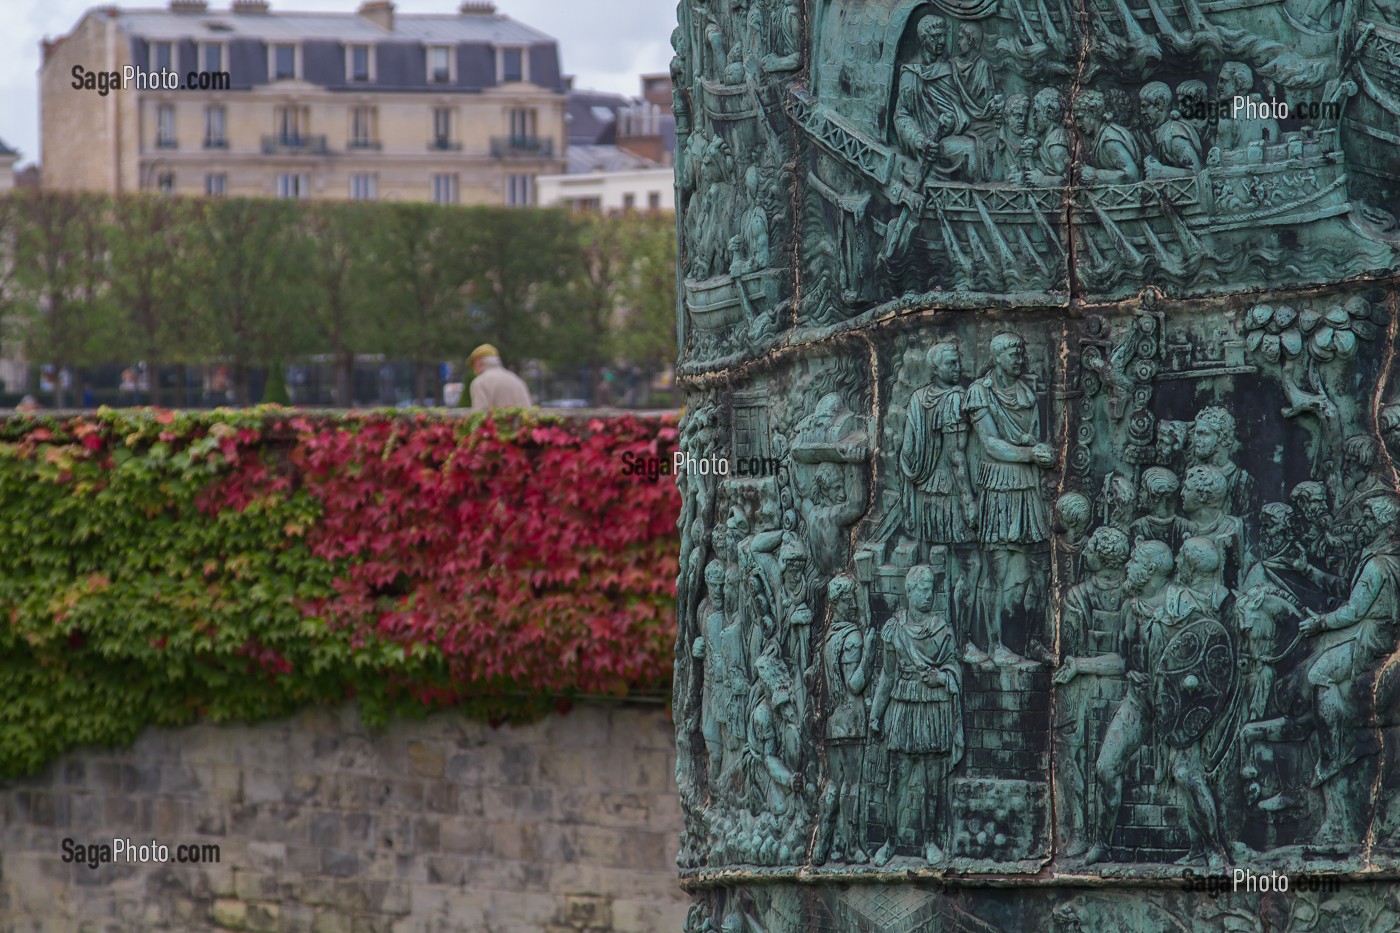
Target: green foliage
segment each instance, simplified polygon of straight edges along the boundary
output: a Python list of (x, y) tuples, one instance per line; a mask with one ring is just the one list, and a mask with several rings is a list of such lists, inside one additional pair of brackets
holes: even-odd
[[(472, 230), (473, 302), (477, 337), (495, 344), (508, 364), (527, 358), (548, 359), (557, 351), (556, 342), (544, 325), (548, 310), (559, 306), (545, 300), (568, 288), (580, 268), (579, 245), (579, 219), (560, 209), (535, 209), (469, 208)], [(588, 339), (596, 340), (605, 335), (595, 332)]]
[(621, 356), (658, 370), (674, 362), (677, 356), (676, 230), (674, 216), (667, 214), (650, 214), (629, 218), (624, 228), (624, 250), (630, 261), (629, 273), (621, 282), (616, 295), (622, 318), (617, 326), (617, 351)]
[(308, 348), (307, 312), (313, 289), (306, 275), (310, 245), (298, 223), (300, 214), (295, 203), (278, 200), (239, 198), (217, 198), (200, 201), (199, 235), (190, 242), (200, 271), (199, 305), (213, 323), (214, 349), (232, 362), (237, 402), (248, 405), (250, 395), (249, 369)]
[[(111, 268), (109, 296), (118, 313), (118, 348), (129, 359), (144, 360), (152, 373), (169, 362), (196, 362), (209, 342), (209, 320), (192, 297), (199, 269), (193, 264), (197, 251), (186, 248), (185, 243), (196, 235), (196, 224), (201, 213), (196, 202), (153, 195), (138, 195), (121, 198), (114, 202), (113, 221), (107, 228)], [(151, 404), (164, 403), (158, 379), (151, 380)]]
[[(355, 695), (380, 715), (405, 703), (390, 696), (392, 678), (433, 679), (441, 662), (426, 647), (409, 656), (386, 642), (357, 638), (301, 611), (302, 604), (329, 597), (338, 566), (310, 554), (300, 536), (318, 518), (318, 505), (306, 493), (283, 490), (238, 510), (201, 508), (212, 482), (234, 469), (242, 458), (264, 455), (255, 444), (269, 425), (262, 411), (190, 416), (136, 410), (69, 427), (54, 419), (13, 418), (0, 428), (0, 581), (0, 660), (0, 777), (31, 771), (72, 745), (127, 743), (144, 725), (265, 718), (288, 713), (302, 705)], [(275, 676), (290, 668), (296, 677)]]
[[(27, 190), (13, 195), (9, 206), (15, 215), (13, 284), (18, 297), (23, 342), (31, 358), (53, 364), (57, 370), (100, 360), (106, 352), (115, 328), (105, 287), (108, 274), (108, 228), (110, 221), (110, 201), (97, 196), (64, 194), (43, 190)], [(57, 381), (54, 403), (61, 407), (67, 402), (64, 386)]]
[[(186, 199), (147, 195), (111, 197), (27, 190), (0, 197), (0, 317), (8, 323), (4, 339), (31, 362), (82, 373), (83, 366), (144, 361), (150, 373), (172, 364), (229, 366), (240, 405), (249, 401), (251, 371), (279, 360), (295, 364), (312, 355), (329, 356), (336, 369), (336, 399), (350, 403), (355, 359), (370, 354), (415, 364), (419, 399), (436, 394), (428, 379), (438, 363), (463, 359), (481, 341), (495, 343), (509, 366), (536, 359), (566, 370), (629, 362), (656, 373), (675, 359), (674, 217), (660, 214), (601, 217), (552, 209), (464, 208), (390, 202), (369, 204), (226, 198)], [(52, 399), (61, 408), (82, 387)], [(159, 380), (151, 382), (153, 401), (161, 402)]]

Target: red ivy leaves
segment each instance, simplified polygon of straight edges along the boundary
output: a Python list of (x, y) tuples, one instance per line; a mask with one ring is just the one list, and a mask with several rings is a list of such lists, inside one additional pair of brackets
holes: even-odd
[[(655, 483), (623, 474), (624, 455), (669, 457), (677, 435), (673, 420), (610, 419), (558, 424), (485, 423), (467, 432), (457, 420), (372, 415), (345, 419), (298, 417), (289, 422), (290, 446), (275, 457), (269, 441), (245, 430), (219, 440), (232, 472), (202, 498), (205, 510), (240, 509), (296, 486), (320, 502), (321, 520), (303, 532), (305, 544), (319, 558), (340, 564), (334, 597), (304, 609), (370, 641), (386, 638), (402, 646), (432, 645), (447, 659), (456, 698), (496, 693), (608, 693), (664, 689), (671, 670), (671, 617), (678, 559), (674, 531), (680, 499), (668, 476)], [(404, 684), (426, 704), (443, 703), (443, 689), (429, 684)]]

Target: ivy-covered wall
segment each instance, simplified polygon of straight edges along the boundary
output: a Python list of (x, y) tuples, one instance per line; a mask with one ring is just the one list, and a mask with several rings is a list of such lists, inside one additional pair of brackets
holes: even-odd
[(144, 726), (263, 719), (353, 697), (368, 721), (449, 706), (494, 722), (535, 718), (585, 695), (663, 694), (670, 684), (678, 497), (673, 483), (639, 481), (626, 466), (635, 457), (668, 457), (677, 437), (674, 420), (449, 417), (427, 414), (314, 415), (274, 408), (200, 413), (137, 410), (71, 418), (14, 417), (0, 428), (0, 778), (33, 772), (72, 746), (128, 744)]

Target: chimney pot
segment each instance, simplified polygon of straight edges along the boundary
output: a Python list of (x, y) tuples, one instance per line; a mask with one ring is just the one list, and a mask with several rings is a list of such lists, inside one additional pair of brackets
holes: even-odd
[(459, 13), (462, 15), (490, 15), (496, 13), (496, 5), (488, 0), (466, 0), (459, 5)]
[(358, 14), (367, 19), (386, 32), (392, 32), (394, 28), (394, 4), (388, 0), (365, 0), (359, 8)]

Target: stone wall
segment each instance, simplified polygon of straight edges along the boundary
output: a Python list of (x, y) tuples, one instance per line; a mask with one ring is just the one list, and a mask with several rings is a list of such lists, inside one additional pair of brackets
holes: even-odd
[[(680, 822), (674, 779), (673, 725), (663, 710), (628, 706), (585, 705), (531, 726), (494, 728), (447, 713), (374, 731), (361, 724), (353, 706), (260, 725), (147, 730), (131, 748), (75, 751), (34, 778), (0, 784), (0, 931), (254, 930), (259, 931), (530, 931), (652, 931), (681, 929), (686, 901), (676, 883), (675, 853)], [(63, 840), (109, 845), (114, 837), (168, 846), (171, 861), (163, 864), (102, 864), (95, 869), (63, 861)], [(218, 864), (176, 864), (176, 846), (212, 842), (220, 847)]]

